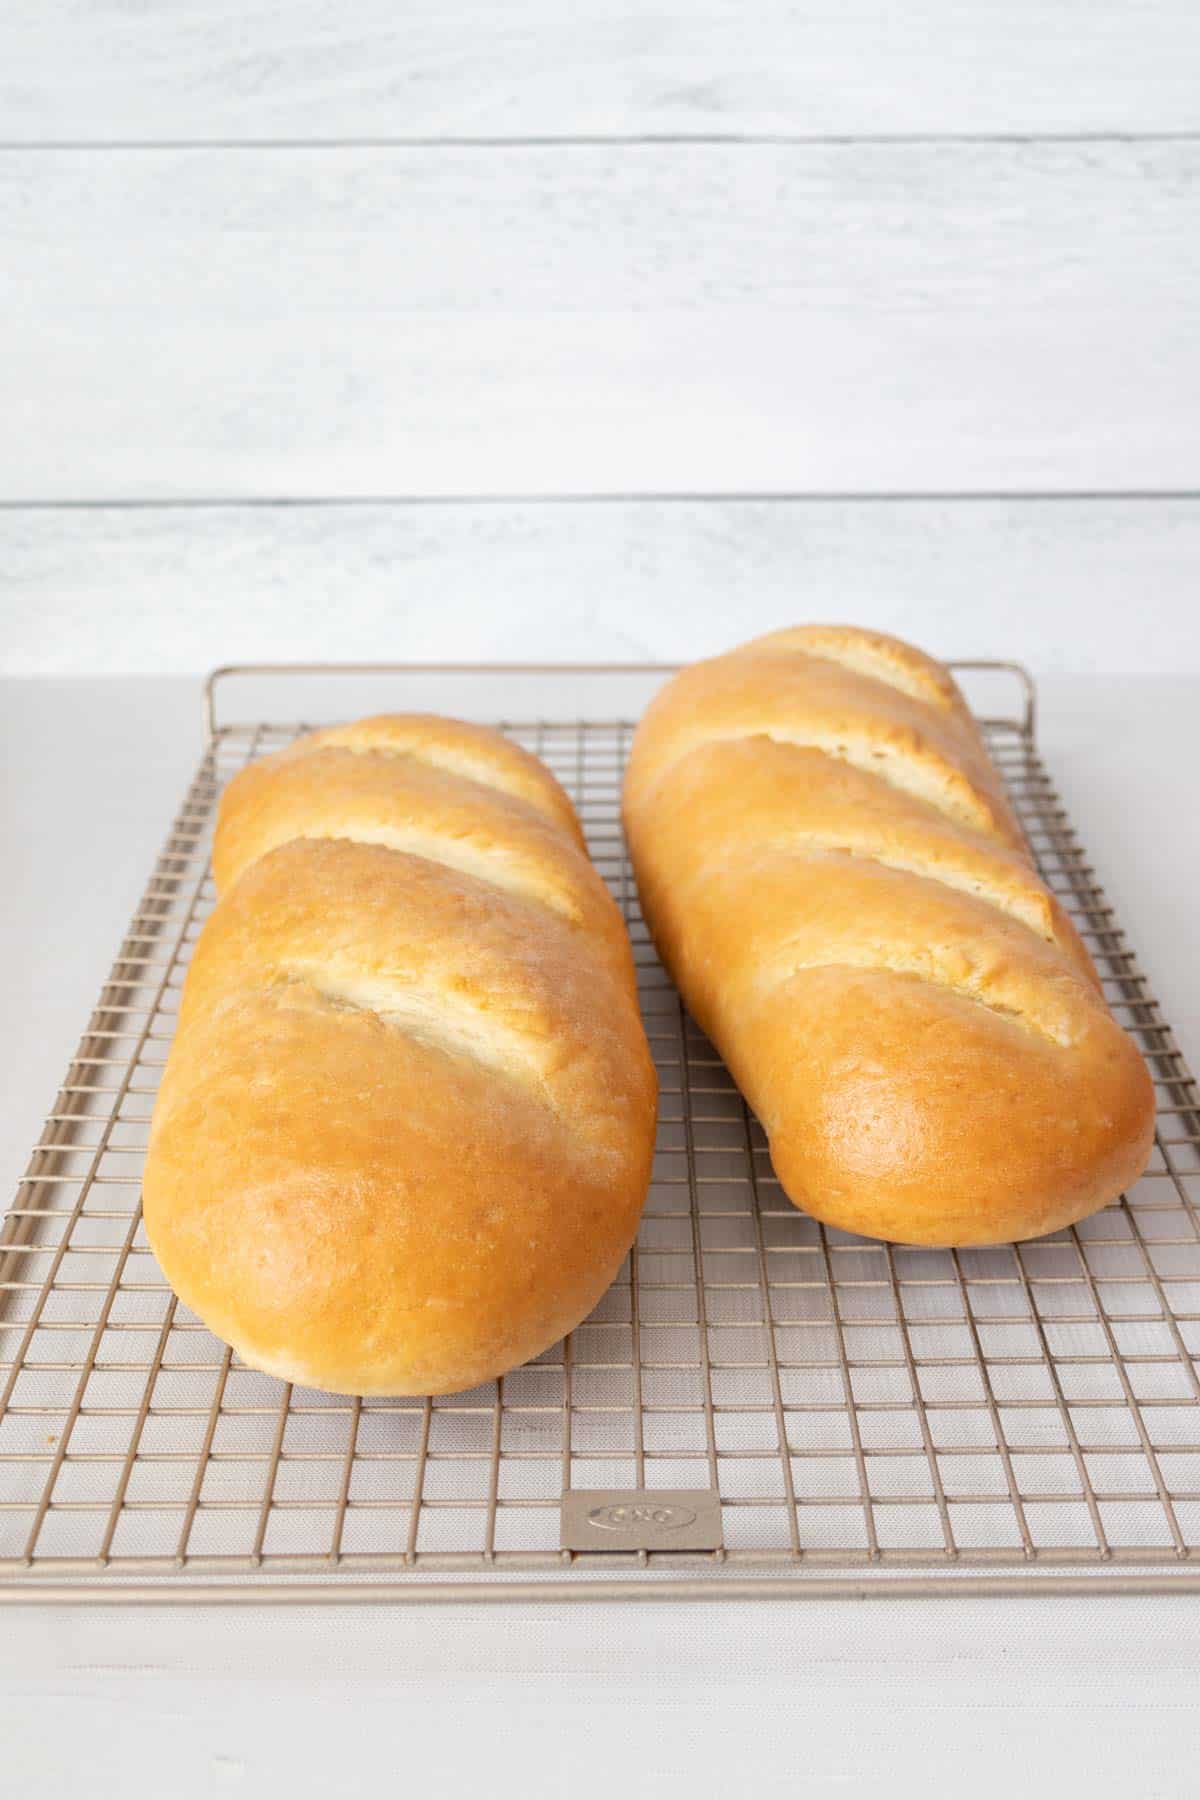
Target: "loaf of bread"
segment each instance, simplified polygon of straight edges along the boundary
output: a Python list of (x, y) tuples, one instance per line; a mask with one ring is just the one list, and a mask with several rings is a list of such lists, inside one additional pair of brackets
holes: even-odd
[(241, 770), (223, 797), (213, 853), (219, 902), (198, 940), (182, 999), (178, 1028), (155, 1108), (143, 1189), (148, 1240), (177, 1295), (250, 1366), (307, 1386), (354, 1394), (420, 1394), (463, 1390), (538, 1355), (587, 1315), (616, 1274), (634, 1236), (650, 1178), (657, 1085), (638, 1009), (631, 952), (619, 912), (587, 855), (571, 802), (542, 764), (494, 732), (446, 719), (385, 717), (316, 733)]
[(1051, 1233), (1106, 1204), (1143, 1171), (1152, 1141), (1154, 1094), (1142, 1057), (1112, 1017), (1084, 946), (1038, 874), (993, 764), (949, 672), (900, 641), (856, 629), (812, 627), (781, 631), (682, 672), (658, 694), (635, 733), (624, 794), (625, 823), (644, 914), (657, 946), (696, 1020), (718, 1049), (766, 1131), (777, 1177), (796, 1206), (841, 1229), (931, 1247), (1005, 1242)]

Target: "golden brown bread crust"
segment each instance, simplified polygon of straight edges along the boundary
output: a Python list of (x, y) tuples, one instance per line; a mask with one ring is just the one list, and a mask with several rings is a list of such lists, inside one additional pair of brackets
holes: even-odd
[(335, 747), (315, 746), (305, 754), (289, 753), (246, 765), (228, 785), (214, 851), (214, 874), (220, 891), (225, 892), (248, 866), (271, 850), (296, 838), (348, 838), (411, 854), (430, 856), (440, 864), (474, 874), (491, 886), (531, 897), (576, 923), (608, 918), (609, 902), (584, 852), (557, 824), (522, 801), (472, 779), (423, 764), (410, 755), (362, 754)]
[[(730, 654), (686, 668), (656, 697), (640, 725), (629, 780), (635, 793), (673, 764), (704, 743), (753, 737), (811, 747), (857, 767), (929, 803), (949, 817), (1019, 850), (1024, 842), (1001, 783), (957, 690), (936, 706), (829, 653), (831, 628), (822, 630), (820, 651), (800, 647), (801, 630), (750, 644)], [(895, 640), (841, 632), (873, 646)]]
[(557, 821), (583, 849), (583, 834), (569, 798), (552, 774), (537, 758), (490, 728), (436, 715), (410, 714), (406, 715), (378, 715), (312, 732), (280, 753), (281, 759), (309, 756), (314, 749), (336, 747), (361, 754), (414, 756), (424, 765), (466, 777), (493, 790), (525, 801), (535, 810)]
[(617, 909), (586, 855), (571, 805), (545, 768), (497, 735), (448, 720), (382, 719), (311, 737), (242, 771), (224, 795), (213, 855), (221, 898), (197, 945), (153, 1121), (143, 1194), (149, 1241), (178, 1295), (250, 1365), (305, 1385), (367, 1395), (459, 1391), (539, 1354), (581, 1320), (613, 1279), (637, 1229), (653, 1152), (656, 1082), (638, 1011), (631, 952)]
[(1054, 1231), (1107, 1203), (1143, 1171), (1153, 1134), (1153, 1090), (1140, 1054), (1111, 1017), (1085, 949), (1057, 901), (1037, 876), (995, 769), (948, 671), (896, 640), (836, 626), (786, 630), (684, 671), (658, 694), (636, 732), (625, 785), (625, 823), (644, 912), (665, 964), (764, 1124), (779, 1180), (796, 1204), (840, 1228), (900, 1241), (944, 1246), (1010, 1241)]

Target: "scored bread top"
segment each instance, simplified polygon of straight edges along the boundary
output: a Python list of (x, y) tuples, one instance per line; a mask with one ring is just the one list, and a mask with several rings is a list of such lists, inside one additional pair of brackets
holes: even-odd
[(935, 689), (927, 658), (879, 635), (832, 628), (800, 628), (757, 640), (729, 654), (685, 669), (655, 698), (639, 726), (626, 792), (636, 797), (694, 749), (706, 744), (752, 738), (813, 748), (929, 805), (949, 819), (1026, 854), (1024, 839), (1000, 781), (958, 691), (945, 671), (933, 698), (915, 693), (923, 683)]
[(306, 757), (329, 746), (368, 756), (406, 756), (431, 768), (438, 768), (521, 800), (563, 827), (582, 849), (585, 841), (570, 799), (545, 764), (529, 752), (490, 728), (434, 714), (376, 715), (308, 733), (280, 752), (280, 760)]

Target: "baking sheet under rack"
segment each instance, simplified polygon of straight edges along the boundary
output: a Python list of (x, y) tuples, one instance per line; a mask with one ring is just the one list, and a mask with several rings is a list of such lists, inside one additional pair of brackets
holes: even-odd
[[(1028, 686), (1010, 718), (989, 720), (986, 734), (1043, 870), (1088, 942), (1117, 1015), (1144, 1048), (1157, 1084), (1158, 1134), (1150, 1169), (1122, 1201), (1072, 1230), (1024, 1246), (950, 1252), (890, 1247), (824, 1228), (790, 1206), (772, 1175), (762, 1135), (713, 1049), (690, 1021), (648, 943), (620, 831), (618, 788), (632, 728), (628, 718), (507, 720), (505, 730), (548, 762), (580, 809), (593, 855), (629, 921), (662, 1099), (654, 1178), (636, 1250), (595, 1313), (564, 1343), (495, 1384), (436, 1400), (351, 1400), (288, 1386), (245, 1368), (172, 1297), (144, 1241), (138, 1186), (149, 1118), (192, 946), (214, 899), (207, 854), (219, 789), (238, 767), (286, 742), (301, 726), (218, 725), (161, 856), (35, 1151), (0, 1238), (0, 1597), (25, 1600), (356, 1599), (772, 1595), (1179, 1588), (1200, 1584), (1200, 1122), (1193, 1083), (1037, 756)], [(580, 1488), (620, 1496), (674, 1490), (719, 1497), (721, 1549), (572, 1552), (559, 1547), (562, 1494)], [(553, 671), (495, 670), (480, 689), (495, 719), (512, 693), (540, 692), (549, 715), (564, 685)], [(420, 671), (378, 671), (396, 709), (425, 704)], [(323, 717), (335, 716), (346, 691), (327, 670)]]

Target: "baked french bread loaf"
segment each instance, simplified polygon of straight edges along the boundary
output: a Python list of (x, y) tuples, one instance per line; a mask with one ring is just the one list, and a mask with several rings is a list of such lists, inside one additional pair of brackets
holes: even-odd
[(1001, 1243), (1050, 1233), (1102, 1207), (1143, 1171), (1153, 1136), (1154, 1099), (1143, 1059), (1112, 1017), (1085, 949), (1033, 862), (982, 740), (948, 671), (895, 639), (849, 628), (811, 627), (781, 631), (681, 672), (657, 695), (637, 729), (628, 766), (623, 813), (643, 910), (656, 945), (698, 1023), (715, 1044), (764, 1127), (778, 1180), (796, 1205), (834, 1226), (883, 1239), (937, 1246)]
[(385, 717), (316, 733), (241, 770), (222, 797), (213, 856), (219, 900), (197, 943), (154, 1116), (143, 1188), (148, 1240), (177, 1295), (250, 1366), (310, 1387), (357, 1394), (420, 1394), (463, 1390), (538, 1355), (586, 1316), (612, 1280), (634, 1237), (650, 1177), (657, 1085), (638, 1009), (631, 952), (619, 912), (587, 855), (571, 802), (543, 764), (494, 732), (446, 719)]

